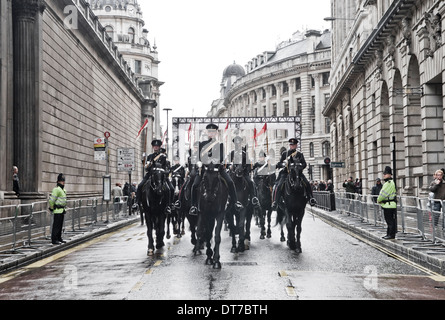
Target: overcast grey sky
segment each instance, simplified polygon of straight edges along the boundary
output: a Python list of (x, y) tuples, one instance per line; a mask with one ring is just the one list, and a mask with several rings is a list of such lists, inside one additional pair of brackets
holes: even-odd
[[(276, 0), (272, 1), (256, 0), (227, 0), (223, 1), (205, 0), (169, 0), (161, 1), (139, 0), (151, 43), (155, 40), (161, 63), (159, 67), (159, 80), (166, 83), (161, 87), (160, 107), (173, 109), (168, 118), (191, 116), (203, 117), (209, 111), (212, 101), (220, 97), (220, 85), (224, 69), (234, 61), (244, 67), (246, 63), (258, 54), (270, 50), (275, 50), (276, 44), (292, 37), (293, 32), (310, 29), (323, 30), (331, 27), (331, 23), (322, 19), (330, 15), (330, 0)], [(166, 112), (161, 112), (161, 122), (165, 124)]]

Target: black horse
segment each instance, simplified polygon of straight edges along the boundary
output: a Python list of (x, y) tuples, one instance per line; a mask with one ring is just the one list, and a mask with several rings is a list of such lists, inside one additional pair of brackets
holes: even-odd
[(182, 228), (185, 228), (185, 217), (188, 221), (191, 234), (191, 242), (194, 247), (197, 241), (196, 235), (196, 231), (198, 220), (198, 215), (190, 215), (189, 213), (191, 206), (191, 195), (192, 187), (194, 179), (195, 171), (193, 170), (188, 177), (186, 177), (184, 184), (180, 190), (179, 199), (181, 203), (181, 206), (179, 210), (178, 209), (179, 213), (182, 218)]
[[(184, 232), (181, 232), (181, 225), (183, 228), (184, 218), (182, 214), (183, 212), (174, 206), (171, 211), (171, 214), (167, 216), (167, 239), (170, 239), (170, 223), (173, 227), (173, 235), (174, 233), (179, 239)], [(184, 183), (184, 179), (182, 177), (179, 173), (173, 173), (171, 179), (172, 184), (174, 188), (174, 193), (173, 204), (179, 199), (179, 192), (182, 187)]]
[[(305, 211), (305, 207), (307, 203), (306, 190), (302, 179), (300, 175), (301, 171), (301, 165), (296, 163), (289, 163), (287, 169), (285, 168), (282, 170), (289, 170), (284, 185), (284, 211), (286, 227), (288, 232), (287, 237), (287, 243), (290, 249), (300, 253), (302, 252), (300, 238), (302, 227), (302, 221)], [(282, 220), (283, 210), (279, 209), (277, 212), (277, 221)]]
[[(232, 245), (231, 252), (243, 252), (247, 249), (249, 249), (251, 220), (252, 220), (253, 208), (250, 204), (250, 192), (248, 183), (244, 176), (244, 168), (242, 164), (234, 164), (230, 170), (230, 174), (235, 186), (237, 196), (237, 200), (244, 206), (238, 210), (234, 208), (228, 211), (226, 217), (232, 238)], [(237, 246), (236, 235), (238, 235), (238, 244)]]
[[(220, 170), (225, 169), (221, 166), (215, 166), (212, 162), (208, 165), (203, 165), (199, 170), (203, 170), (201, 183), (198, 187), (198, 214), (197, 241), (194, 248), (195, 255), (201, 254), (201, 243), (205, 243), (207, 248), (206, 253), (207, 257), (206, 262), (207, 265), (213, 265), (214, 269), (221, 269), (220, 254), (221, 231), (223, 224), (228, 195), (228, 189), (220, 175)], [(211, 242), (214, 237), (214, 248), (212, 251)]]
[(142, 196), (142, 206), (144, 210), (147, 229), (148, 243), (148, 248), (147, 255), (153, 255), (154, 251), (154, 247), (153, 230), (156, 234), (156, 249), (161, 249), (165, 245), (163, 240), (165, 233), (166, 208), (169, 202), (169, 191), (165, 180), (166, 178), (165, 171), (161, 166), (156, 166), (151, 169), (150, 178), (143, 187)]
[[(260, 207), (257, 211), (259, 220), (259, 225), (261, 229), (260, 235), (260, 239), (270, 238), (271, 236), (271, 217), (272, 211), (271, 207), (272, 201), (272, 188), (274, 181), (272, 181), (272, 175), (255, 175), (254, 179), (257, 190), (258, 200), (259, 198)], [(266, 216), (267, 218), (267, 233), (266, 230)]]

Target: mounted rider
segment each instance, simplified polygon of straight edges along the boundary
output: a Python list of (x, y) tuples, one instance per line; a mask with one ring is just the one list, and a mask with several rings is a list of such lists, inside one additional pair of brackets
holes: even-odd
[(230, 163), (235, 164), (241, 164), (243, 168), (243, 175), (249, 187), (249, 192), (252, 204), (255, 206), (259, 206), (259, 201), (257, 196), (256, 189), (250, 176), (251, 167), (249, 158), (246, 151), (246, 146), (243, 147), (242, 144), (243, 139), (237, 135), (232, 141), (233, 141), (235, 145), (235, 149), (231, 151), (230, 156)]
[[(312, 189), (309, 182), (305, 176), (302, 171), (308, 166), (306, 162), (303, 154), (297, 150), (298, 140), (294, 138), (288, 140), (290, 149), (282, 153), (280, 161), (276, 165), (277, 168), (284, 168), (289, 163), (301, 163), (301, 170), (299, 173), (300, 176), (306, 189), (306, 196), (308, 199), (311, 206), (315, 205), (316, 201), (313, 197)], [(287, 175), (287, 170), (282, 169), (279, 174), (278, 178), (274, 186), (273, 197), (272, 209), (275, 211), (281, 199), (282, 191), (282, 187), (284, 182)]]
[(264, 151), (260, 151), (259, 154), (259, 160), (253, 165), (254, 177), (253, 179), (256, 183), (259, 176), (269, 176), (270, 181), (273, 185), (275, 182), (275, 168), (270, 164), (268, 158), (266, 162), (266, 154)]
[[(217, 165), (222, 166), (224, 159), (224, 148), (223, 143), (218, 142), (216, 138), (218, 126), (212, 123), (206, 126), (208, 140), (199, 143), (199, 160), (204, 164), (209, 164), (212, 162)], [(235, 204), (237, 209), (242, 208), (242, 204), (237, 199), (234, 183), (226, 171), (221, 166), (219, 171), (222, 178), (227, 186), (230, 199), (228, 208)], [(190, 215), (197, 215), (197, 192), (203, 176), (198, 171), (195, 177), (192, 187)]]
[[(146, 173), (143, 179), (138, 186), (137, 191), (137, 203), (139, 204), (141, 200), (143, 187), (150, 177), (152, 172), (151, 170), (156, 167), (160, 167), (165, 170), (166, 174), (168, 174), (170, 168), (170, 164), (165, 153), (165, 149), (161, 147), (163, 141), (156, 139), (151, 142), (153, 149), (153, 153), (148, 156), (146, 160), (147, 160), (145, 167)], [(166, 213), (171, 213), (171, 208), (173, 200), (174, 188), (169, 179), (165, 179), (167, 187), (169, 191), (169, 204), (166, 209)]]

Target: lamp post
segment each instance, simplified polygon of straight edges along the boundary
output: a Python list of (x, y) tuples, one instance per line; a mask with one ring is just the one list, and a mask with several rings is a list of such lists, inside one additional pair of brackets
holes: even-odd
[(162, 110), (167, 112), (167, 128), (166, 133), (167, 131), (166, 138), (166, 153), (168, 158), (169, 152), (168, 144), (169, 138), (168, 140), (169, 134), (169, 124), (168, 126), (169, 119), (168, 115), (169, 111), (173, 110), (170, 108), (162, 108), (164, 109)]

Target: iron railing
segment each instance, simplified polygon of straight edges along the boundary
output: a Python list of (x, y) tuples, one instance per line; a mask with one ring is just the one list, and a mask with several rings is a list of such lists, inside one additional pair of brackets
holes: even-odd
[[(397, 207), (397, 217), (398, 231), (405, 233), (411, 232), (418, 233), (422, 238), (431, 240), (433, 242), (445, 242), (445, 230), (444, 211), (443, 206), (445, 201), (438, 199), (398, 196)], [(358, 217), (364, 222), (370, 223), (379, 226), (386, 226), (386, 224), (381, 206), (375, 202), (376, 196), (365, 194), (338, 192), (334, 193), (325, 191), (314, 192), (318, 207), (324, 210), (333, 211)]]

